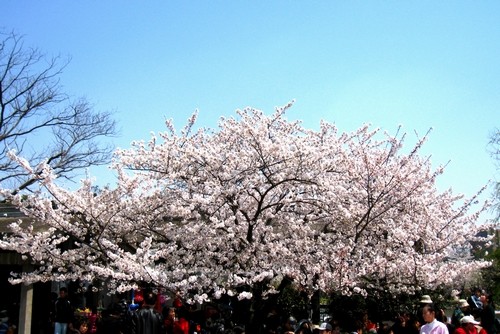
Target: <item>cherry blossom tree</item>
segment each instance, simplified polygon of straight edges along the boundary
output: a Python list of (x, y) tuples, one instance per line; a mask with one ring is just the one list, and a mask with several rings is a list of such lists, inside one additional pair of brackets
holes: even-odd
[(381, 283), (389, 291), (411, 293), (420, 288), (459, 284), (470, 272), (489, 263), (452, 255), (473, 241), (478, 230), (487, 227), (476, 223), (479, 215), (487, 207), (486, 203), (476, 208), (477, 195), (467, 199), (450, 191), (438, 192), (435, 182), (444, 168), (432, 169), (430, 157), (420, 156), (427, 134), (408, 149), (404, 145), (406, 134), (392, 136), (366, 125), (352, 133), (340, 133), (334, 125), (322, 121), (318, 130), (305, 129), (299, 121), (287, 121), (286, 114), (290, 104), (267, 116), (261, 111), (250, 108), (238, 111), (235, 117), (221, 119), (217, 129), (195, 128), (196, 112), (179, 133), (170, 121), (166, 122), (166, 131), (153, 136), (149, 141), (135, 141), (130, 149), (116, 151), (112, 167), (118, 174), (116, 186), (96, 193), (91, 178), (83, 179), (81, 189), (71, 191), (58, 187), (55, 173), (46, 165), (28, 166), (19, 156), (11, 156), (35, 176), (44, 190), (27, 198), (2, 191), (37, 223), (20, 222), (11, 225), (12, 233), (0, 241), (0, 248), (17, 251), (37, 265), (33, 271), (12, 278), (12, 283), (57, 280), (103, 280), (113, 290), (123, 291), (143, 282), (179, 293), (199, 302), (226, 294), (250, 299), (254, 285), (266, 286), (264, 294), (273, 292), (285, 276), (306, 291), (340, 291), (345, 294), (360, 293)]

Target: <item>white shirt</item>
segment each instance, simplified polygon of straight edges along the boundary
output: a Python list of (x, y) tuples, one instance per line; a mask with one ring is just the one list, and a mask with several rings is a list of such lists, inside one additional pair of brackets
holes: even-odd
[(422, 326), (420, 330), (420, 334), (449, 334), (448, 328), (445, 324), (434, 319), (433, 321), (429, 323)]

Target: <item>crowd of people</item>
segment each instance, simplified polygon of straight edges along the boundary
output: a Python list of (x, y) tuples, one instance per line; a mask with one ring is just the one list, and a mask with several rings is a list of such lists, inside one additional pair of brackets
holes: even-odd
[(479, 290), (467, 299), (458, 299), (450, 316), (427, 296), (423, 296), (414, 310), (403, 312), (388, 321), (371, 322), (368, 313), (348, 319), (338, 319), (335, 315), (324, 318), (322, 322), (315, 324), (308, 319), (297, 320), (293, 315), (272, 314), (257, 327), (247, 328), (243, 325), (238, 326), (225, 317), (219, 305), (208, 304), (199, 309), (193, 309), (188, 305), (183, 305), (180, 300), (176, 300), (170, 305), (160, 305), (158, 296), (150, 290), (134, 298), (134, 302), (129, 304), (123, 300), (116, 300), (104, 311), (98, 319), (90, 317), (76, 320), (67, 297), (67, 290), (62, 287), (59, 297), (53, 306), (52, 321), (54, 334), (91, 334), (95, 333), (116, 334), (238, 334), (246, 333), (259, 334), (458, 334), (497, 334), (499, 324), (495, 316), (494, 304), (491, 296), (483, 293)]
[(397, 320), (393, 326), (384, 330), (382, 334), (497, 334), (499, 324), (496, 318), (492, 296), (477, 290), (472, 296), (467, 299), (458, 299), (450, 317), (447, 316), (445, 311), (432, 302), (429, 296), (423, 296), (420, 305), (415, 314), (404, 313)]

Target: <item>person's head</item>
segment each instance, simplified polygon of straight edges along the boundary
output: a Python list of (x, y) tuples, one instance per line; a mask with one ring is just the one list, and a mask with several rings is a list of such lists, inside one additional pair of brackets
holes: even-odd
[(325, 322), (323, 323), (322, 323), (318, 329), (321, 334), (331, 334), (333, 329), (331, 324)]
[(174, 319), (176, 315), (176, 311), (174, 307), (169, 307), (166, 313), (165, 315), (164, 313), (165, 318), (170, 319)]
[(473, 316), (469, 315), (470, 316), (465, 316), (460, 319), (460, 323), (467, 333), (471, 333), (474, 332), (474, 326), (480, 324), (479, 322), (475, 320)]
[(413, 330), (418, 329), (419, 329), (421, 325), (417, 317), (413, 316), (411, 316), (407, 322), (407, 327)]
[(297, 320), (292, 316), (291, 316), (287, 318), (283, 325), (284, 330), (287, 331), (293, 331), (297, 324)]
[(460, 299), (458, 303), (459, 308), (463, 310), (463, 311), (467, 309), (468, 307), (469, 309), (469, 305), (468, 302), (464, 299)]
[(435, 307), (433, 303), (429, 304), (428, 304), (423, 307), (422, 312), (423, 320), (427, 323), (433, 322), (436, 317), (436, 311)]
[(138, 307), (142, 307), (144, 304), (144, 297), (142, 293), (141, 294), (137, 294), (135, 295), (133, 300), (134, 302), (137, 306)]
[(485, 295), (482, 295), (480, 299), (484, 306), (485, 305), (491, 304), (491, 296), (487, 294), (483, 294)]
[(410, 319), (410, 313), (405, 311), (399, 314), (398, 319), (400, 322), (404, 324), (405, 323)]
[(312, 333), (312, 330), (310, 321), (306, 319), (304, 319), (299, 322), (295, 331), (296, 334), (305, 334)]
[(349, 332), (354, 333), (362, 333), (365, 326), (364, 321), (359, 319), (356, 319), (349, 325), (348, 330)]
[(447, 317), (444, 310), (443, 309), (440, 309), (436, 310), (436, 315), (435, 315), (437, 320), (444, 323), (447, 323)]
[(150, 291), (144, 295), (144, 304), (150, 306), (152, 306), (156, 304), (157, 296), (156, 294)]
[(68, 294), (68, 291), (66, 287), (61, 287), (59, 290), (59, 294), (60, 298), (66, 298)]
[(78, 329), (81, 334), (85, 334), (89, 332), (88, 331), (89, 327), (87, 322), (82, 322), (79, 327), (79, 329)]

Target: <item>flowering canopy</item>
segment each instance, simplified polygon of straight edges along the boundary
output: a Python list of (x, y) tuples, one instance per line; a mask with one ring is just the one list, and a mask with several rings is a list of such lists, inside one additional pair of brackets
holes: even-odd
[(12, 224), (12, 233), (0, 242), (0, 248), (17, 251), (38, 264), (34, 271), (12, 279), (13, 283), (55, 280), (102, 279), (113, 289), (124, 290), (139, 282), (147, 282), (182, 294), (188, 292), (199, 301), (226, 293), (246, 298), (251, 297), (251, 286), (266, 283), (270, 293), (285, 275), (306, 290), (357, 292), (379, 283), (393, 291), (413, 292), (416, 288), (458, 283), (471, 271), (486, 264), (455, 256), (454, 252), (467, 246), (480, 227), (476, 226), (478, 216), (484, 207), (470, 213), (477, 196), (467, 200), (448, 191), (438, 192), (434, 182), (443, 169), (432, 170), (429, 158), (420, 156), (419, 151), (426, 138), (419, 139), (413, 148), (405, 153), (403, 147), (404, 135), (393, 137), (365, 126), (352, 133), (339, 133), (334, 125), (322, 122), (318, 131), (304, 129), (299, 122), (288, 122), (284, 116), (289, 105), (268, 116), (255, 109), (238, 110), (236, 118), (221, 119), (217, 130), (200, 129), (194, 132), (195, 114), (179, 135), (168, 120), (167, 131), (146, 142), (134, 142), (130, 150), (117, 150), (113, 164), (118, 176), (116, 188), (95, 192), (90, 179), (84, 179), (80, 190), (69, 191), (57, 186), (49, 169), (39, 165), (37, 175), (44, 191), (22, 200), (20, 196), (10, 198), (28, 215), (44, 225), (43, 230), (21, 223)]

